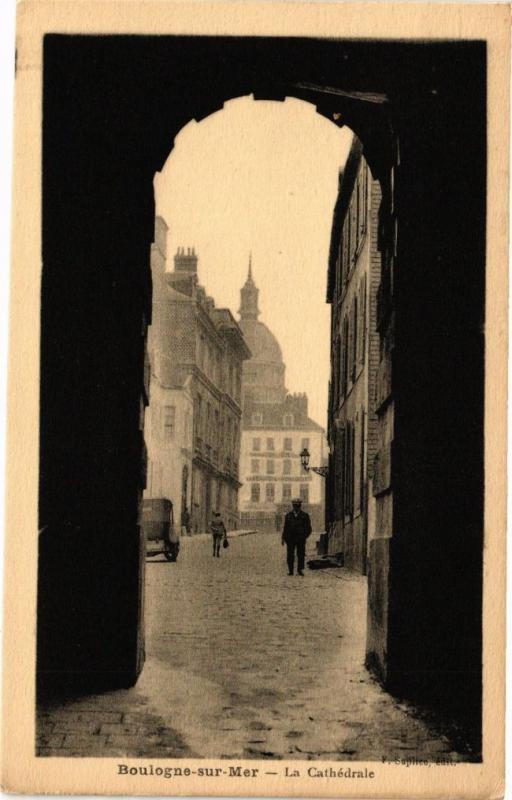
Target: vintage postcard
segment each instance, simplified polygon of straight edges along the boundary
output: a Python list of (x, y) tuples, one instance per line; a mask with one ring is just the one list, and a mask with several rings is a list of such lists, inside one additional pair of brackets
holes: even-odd
[(499, 798), (504, 792), (504, 649), (508, 180), (510, 7), (503, 5), (349, 3), (103, 2), (20, 2), (17, 13), (12, 287), (10, 328), (2, 773), (3, 790), (22, 793), (407, 798)]

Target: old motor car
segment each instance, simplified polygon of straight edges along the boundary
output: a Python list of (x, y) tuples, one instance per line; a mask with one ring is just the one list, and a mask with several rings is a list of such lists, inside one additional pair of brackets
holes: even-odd
[(142, 509), (142, 526), (146, 540), (146, 557), (153, 557), (163, 555), (169, 562), (176, 562), (180, 548), (179, 533), (174, 523), (174, 514), (172, 501), (167, 498), (152, 498), (143, 500)]

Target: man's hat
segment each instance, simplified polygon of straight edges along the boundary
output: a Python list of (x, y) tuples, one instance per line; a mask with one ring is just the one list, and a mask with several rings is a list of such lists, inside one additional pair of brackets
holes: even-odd
[(301, 498), (295, 498), (291, 500), (292, 504), (293, 505), (297, 504), (301, 505), (303, 501), (302, 500)]

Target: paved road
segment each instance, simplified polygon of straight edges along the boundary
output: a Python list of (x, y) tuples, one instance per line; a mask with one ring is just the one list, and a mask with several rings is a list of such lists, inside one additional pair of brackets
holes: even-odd
[[(214, 560), (208, 536), (185, 539), (177, 564), (148, 562), (146, 581), (147, 662), (135, 689), (91, 698), (80, 703), (42, 711), (40, 729), (41, 754), (71, 754), (98, 755), (181, 756), (349, 760), (412, 759), (465, 760), (466, 756), (417, 717), (411, 708), (397, 702), (376, 684), (363, 667), (366, 614), (366, 580), (342, 570), (307, 571), (304, 578), (287, 576), (284, 551), (276, 534), (257, 534), (232, 538), (230, 548)], [(80, 735), (81, 726), (89, 725), (87, 738)], [(94, 727), (95, 714), (103, 720)]]
[(366, 580), (341, 570), (306, 571), (305, 578), (288, 576), (279, 535), (259, 534), (231, 539), (231, 547), (217, 559), (212, 558), (209, 539), (185, 540), (178, 565), (151, 564), (148, 569), (148, 668), (141, 685), (166, 684), (163, 676), (171, 670), (168, 689), (162, 692), (161, 708), (180, 708), (173, 721), (192, 750), (205, 756), (364, 759), (393, 755), (437, 754), (457, 758), (446, 741), (435, 737), (421, 722), (413, 719), (374, 683), (364, 668), (366, 609)]

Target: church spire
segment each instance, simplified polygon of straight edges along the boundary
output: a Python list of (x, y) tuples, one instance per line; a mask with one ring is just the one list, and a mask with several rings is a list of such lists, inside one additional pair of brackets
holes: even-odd
[(251, 319), (255, 319), (259, 316), (258, 301), (259, 290), (257, 289), (252, 276), (252, 251), (249, 255), (249, 260), (248, 275), (245, 283), (241, 290), (241, 303), (239, 312), (241, 320)]

